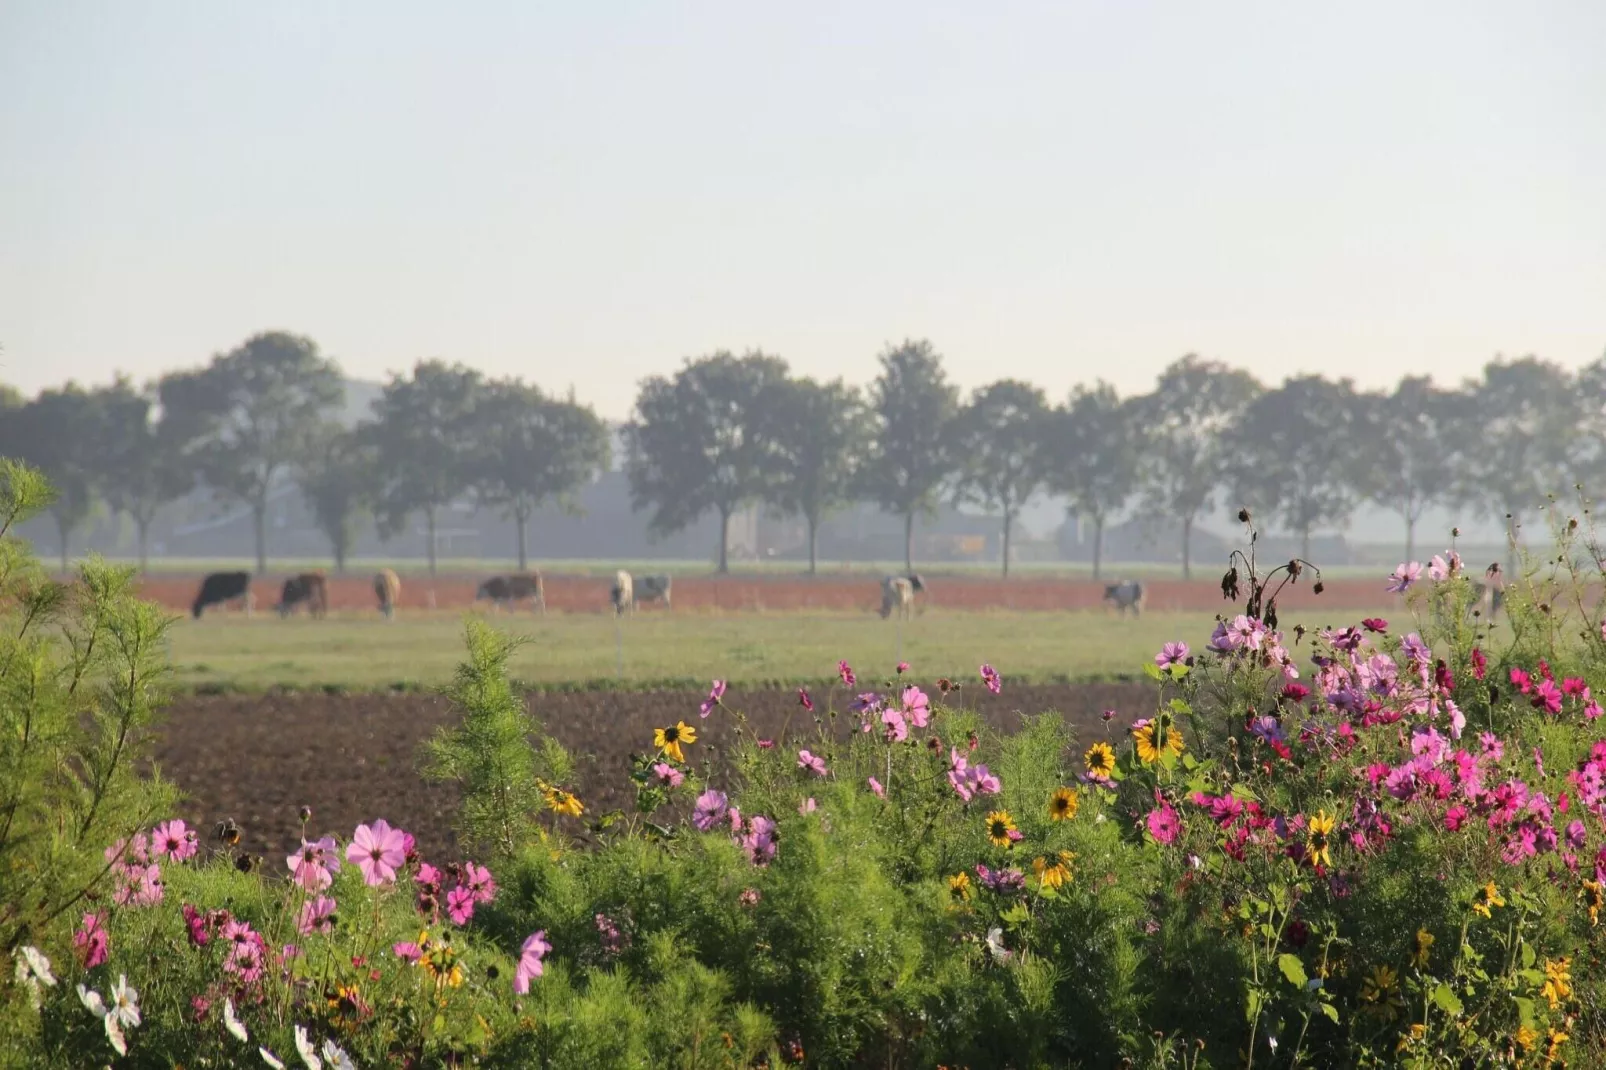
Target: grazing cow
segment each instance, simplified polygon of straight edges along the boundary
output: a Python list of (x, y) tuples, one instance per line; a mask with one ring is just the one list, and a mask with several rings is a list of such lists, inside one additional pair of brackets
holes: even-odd
[(393, 619), (394, 613), (399, 597), (401, 586), (397, 573), (388, 568), (383, 568), (374, 576), (373, 586), (381, 612), (387, 620)]
[(477, 590), (476, 601), (489, 600), (500, 609), (509, 609), (516, 601), (530, 600), (532, 612), (538, 607), (544, 614), (545, 610), (543, 581), (541, 575), (537, 572), (493, 577), (483, 582)]
[(889, 618), (895, 610), (901, 618), (908, 618), (912, 611), (915, 594), (923, 592), (925, 588), (922, 578), (917, 574), (912, 573), (905, 577), (886, 576), (882, 581), (882, 602), (880, 614), (883, 619)]
[(1123, 617), (1130, 608), (1135, 616), (1140, 616), (1145, 598), (1145, 589), (1139, 581), (1124, 581), (1119, 583), (1106, 585), (1102, 601), (1113, 605)]
[(629, 611), (633, 612), (635, 608), (635, 602), (632, 575), (628, 572), (620, 570), (615, 573), (615, 579), (610, 595), (612, 605), (617, 616)]
[(207, 607), (232, 601), (241, 600), (248, 618), (254, 606), (254, 597), (250, 590), (251, 573), (240, 571), (207, 574), (192, 606), (192, 617), (199, 619)]
[(658, 601), (662, 601), (667, 610), (671, 606), (671, 576), (664, 574), (641, 577), (633, 581), (634, 597), (637, 605)]
[(318, 572), (300, 574), (285, 581), (282, 588), (281, 599), (277, 609), (281, 618), (286, 618), (300, 605), (305, 604), (311, 616), (320, 620), (326, 615), (328, 607), (327, 587), (324, 575)]
[(1497, 562), (1492, 564), (1485, 570), (1485, 582), (1474, 582), (1472, 586), (1473, 599), (1472, 608), (1481, 611), (1485, 619), (1491, 620), (1503, 607), (1505, 582), (1501, 565)]

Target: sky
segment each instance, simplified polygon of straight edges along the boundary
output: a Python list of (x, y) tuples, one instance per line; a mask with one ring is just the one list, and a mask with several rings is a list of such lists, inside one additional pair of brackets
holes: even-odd
[(889, 341), (930, 337), (966, 390), (1003, 376), (1030, 379), (1056, 397), (1098, 377), (1139, 393), (1167, 363), (1190, 351), (1248, 368), (1268, 382), (1315, 370), (1381, 388), (1408, 371), (1456, 384), (1497, 354), (1541, 356), (1575, 368), (1606, 352), (1606, 3), (1240, 3), (607, 3), (142, 3), (12, 0), (0, 9), (0, 378), (24, 390), (197, 365), (264, 328), (309, 334), (355, 378), (377, 379), (435, 356), (574, 393), (611, 420), (627, 416), (640, 379), (717, 349), (779, 353), (800, 373), (866, 382)]

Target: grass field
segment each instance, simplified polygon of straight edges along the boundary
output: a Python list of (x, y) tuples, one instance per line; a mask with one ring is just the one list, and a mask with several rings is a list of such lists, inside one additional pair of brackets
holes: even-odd
[[(489, 616), (501, 628), (531, 641), (514, 655), (512, 670), (517, 679), (536, 686), (586, 685), (628, 687), (705, 681), (717, 677), (743, 684), (826, 680), (844, 657), (869, 679), (890, 672), (901, 655), (927, 680), (940, 674), (971, 681), (981, 660), (989, 661), (1009, 678), (1041, 683), (1137, 674), (1163, 642), (1180, 638), (1200, 650), (1213, 628), (1213, 616), (1203, 613), (1150, 613), (1137, 620), (1096, 613), (933, 612), (913, 619), (900, 626), (867, 614), (645, 614), (619, 623), (605, 615)], [(461, 655), (462, 617), (443, 613), (383, 622), (372, 616), (332, 616), (326, 620), (224, 617), (177, 621), (169, 637), (179, 686), (253, 690), (277, 686), (366, 689), (446, 683)], [(1339, 620), (1317, 615), (1284, 618), (1283, 628), (1348, 623), (1366, 614), (1344, 613)]]

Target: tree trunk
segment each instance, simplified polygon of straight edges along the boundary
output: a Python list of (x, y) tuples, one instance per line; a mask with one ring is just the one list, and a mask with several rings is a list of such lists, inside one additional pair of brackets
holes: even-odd
[(148, 537), (150, 518), (136, 514), (134, 518), (136, 526), (140, 571), (142, 575), (148, 575)]
[(519, 573), (527, 572), (527, 528), (528, 514), (522, 511), (517, 511), (515, 515), (517, 535), (517, 545), (518, 567)]
[(258, 575), (266, 575), (266, 500), (261, 500), (252, 505), (256, 556), (256, 570)]
[(1307, 527), (1302, 530), (1301, 559), (1308, 561), (1310, 558), (1310, 529)]
[(912, 574), (913, 570), (912, 562), (913, 528), (914, 512), (911, 508), (905, 515), (905, 557), (906, 573)]
[(429, 574), (433, 579), (437, 574), (437, 548), (436, 515), (434, 507), (430, 507), (425, 510), (427, 531), (427, 557)]
[(812, 515), (807, 518), (808, 526), (809, 558), (809, 575), (814, 576), (817, 572), (817, 549), (818, 517)]
[(337, 574), (344, 574), (346, 569), (346, 561), (348, 549), (348, 539), (342, 535), (331, 540), (332, 544), (332, 550), (335, 562), (335, 569)]
[(1092, 561), (1092, 575), (1094, 580), (1099, 580), (1101, 576), (1102, 540), (1104, 529), (1104, 518), (1099, 516), (1094, 519), (1094, 541)]
[(1515, 509), (1507, 513), (1507, 573), (1506, 578), (1508, 582), (1518, 575), (1518, 541), (1520, 526), (1520, 517)]
[(1191, 580), (1190, 554), (1191, 544), (1191, 532), (1194, 519), (1192, 515), (1183, 518), (1182, 545), (1182, 571), (1184, 581)]
[(731, 511), (727, 508), (720, 507), (720, 517), (719, 546), (717, 572), (722, 575), (728, 574), (728, 525)]
[(1414, 537), (1416, 522), (1416, 518), (1412, 516), (1408, 508), (1405, 514), (1406, 528), (1406, 543), (1404, 560), (1408, 562), (1413, 559), (1414, 549)]
[(69, 555), (70, 527), (59, 513), (55, 515), (56, 524), (58, 528), (60, 555), (61, 572), (64, 576), (69, 570)]
[(1007, 579), (1009, 572), (1009, 561), (1012, 515), (1011, 510), (1005, 509), (1003, 519), (1002, 550), (1002, 575)]

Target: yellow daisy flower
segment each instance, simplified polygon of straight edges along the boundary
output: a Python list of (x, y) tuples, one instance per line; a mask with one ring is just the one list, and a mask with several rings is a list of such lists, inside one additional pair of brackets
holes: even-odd
[(1100, 742), (1092, 745), (1084, 754), (1084, 763), (1090, 775), (1101, 778), (1108, 778), (1114, 773), (1116, 763), (1113, 749), (1108, 743)]
[(1069, 852), (1061, 852), (1061, 861), (1050, 864), (1042, 855), (1033, 860), (1033, 869), (1041, 887), (1055, 889), (1060, 888), (1071, 879), (1071, 873), (1068, 866)]
[(1472, 909), (1477, 913), (1486, 918), (1492, 917), (1491, 908), (1506, 906), (1506, 902), (1492, 881), (1479, 890), (1477, 897), (1472, 905)]
[(560, 788), (543, 785), (541, 789), (544, 798), (549, 808), (560, 814), (578, 817), (583, 813), (584, 807), (582, 803), (575, 795)]
[(1537, 1031), (1526, 1025), (1521, 1025), (1515, 1033), (1515, 1042), (1526, 1051), (1531, 1050), (1538, 1037)]
[(1057, 821), (1062, 821), (1074, 818), (1079, 809), (1080, 802), (1078, 794), (1073, 790), (1067, 787), (1060, 787), (1051, 796), (1049, 800), (1049, 813), (1052, 820)]
[(1011, 836), (1018, 829), (1007, 811), (1000, 810), (991, 812), (987, 816), (988, 836), (992, 843), (1001, 847), (1010, 847), (1017, 837)]
[(685, 762), (682, 746), (696, 742), (696, 729), (682, 720), (675, 725), (665, 728), (655, 729), (653, 744), (665, 754), (678, 762)]
[(1593, 881), (1584, 881), (1580, 896), (1587, 910), (1592, 927), (1598, 924), (1598, 918), (1601, 911), (1606, 902), (1606, 891), (1601, 882)]
[(1425, 968), (1428, 962), (1431, 947), (1435, 940), (1433, 934), (1424, 929), (1419, 929), (1415, 936), (1413, 948), (1412, 963), (1419, 969)]
[(1181, 733), (1163, 716), (1158, 716), (1133, 731), (1136, 752), (1139, 760), (1146, 764), (1153, 764), (1159, 761), (1166, 752), (1180, 758), (1184, 748)]
[(948, 880), (950, 894), (954, 899), (962, 902), (971, 899), (971, 883), (968, 873), (961, 871)]
[(1540, 992), (1548, 1001), (1552, 1010), (1557, 1009), (1562, 1001), (1573, 993), (1570, 982), (1570, 957), (1563, 957), (1557, 960), (1546, 959), (1544, 966), (1546, 980)]
[(1315, 815), (1309, 818), (1307, 828), (1306, 857), (1313, 865), (1331, 865), (1330, 846), (1330, 837), (1336, 825), (1336, 819), (1324, 810), (1319, 810)]

